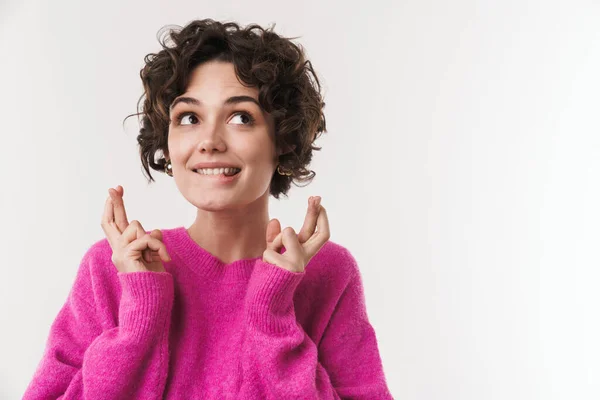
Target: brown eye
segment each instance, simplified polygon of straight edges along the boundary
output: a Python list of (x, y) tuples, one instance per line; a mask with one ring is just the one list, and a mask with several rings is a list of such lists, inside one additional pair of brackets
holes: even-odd
[[(176, 121), (177, 121), (179, 125), (189, 125), (197, 123), (197, 118), (194, 114), (190, 113), (184, 113), (182, 114), (181, 114), (176, 117)], [(182, 123), (182, 122), (186, 117), (190, 117), (190, 119), (191, 123)], [(196, 122), (192, 122), (195, 120), (196, 120)]]
[(241, 122), (242, 123), (235, 123), (233, 124), (244, 125), (251, 125), (253, 124), (255, 120), (254, 119), (249, 113), (245, 112), (237, 112), (232, 119), (233, 121), (237, 116)]

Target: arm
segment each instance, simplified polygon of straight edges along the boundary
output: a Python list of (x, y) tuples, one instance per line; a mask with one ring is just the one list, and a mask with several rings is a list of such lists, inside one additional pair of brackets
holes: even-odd
[(393, 399), (386, 386), (374, 332), (367, 318), (360, 276), (357, 270), (350, 280), (338, 303), (318, 348), (296, 320), (293, 302), (293, 293), (305, 273), (292, 272), (260, 260), (256, 265), (251, 280), (246, 299), (247, 332), (242, 350), (242, 367), (243, 375), (240, 394), (242, 398), (256, 396), (267, 399)]
[(79, 285), (74, 285), (64, 305), (60, 310), (51, 327), (42, 358), (22, 399), (160, 399), (165, 385), (168, 366), (168, 337), (170, 316), (173, 299), (173, 279), (170, 273), (162, 272), (118, 273), (122, 291), (119, 309), (119, 325), (104, 331), (97, 317), (96, 309), (92, 303), (93, 295), (91, 291), (86, 295), (75, 290)]
[(352, 266), (352, 275), (335, 308), (319, 345), (320, 360), (329, 373), (332, 382), (341, 399), (393, 399), (387, 385), (380, 356), (375, 332), (368, 318), (362, 281), (355, 259), (347, 252)]

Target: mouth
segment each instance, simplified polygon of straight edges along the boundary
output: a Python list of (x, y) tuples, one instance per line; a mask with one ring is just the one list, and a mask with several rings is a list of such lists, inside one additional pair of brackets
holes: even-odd
[(204, 168), (192, 170), (200, 175), (217, 176), (224, 176), (229, 177), (237, 175), (241, 170), (240, 168), (232, 167), (226, 168)]

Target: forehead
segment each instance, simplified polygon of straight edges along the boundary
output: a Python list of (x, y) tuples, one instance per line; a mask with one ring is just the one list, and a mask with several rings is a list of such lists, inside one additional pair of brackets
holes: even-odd
[(244, 86), (235, 73), (233, 64), (226, 62), (212, 61), (201, 64), (192, 70), (186, 91), (187, 94), (195, 93), (200, 98), (207, 101), (211, 98), (220, 98), (234, 94), (241, 94), (250, 95), (254, 97), (258, 96), (258, 88)]

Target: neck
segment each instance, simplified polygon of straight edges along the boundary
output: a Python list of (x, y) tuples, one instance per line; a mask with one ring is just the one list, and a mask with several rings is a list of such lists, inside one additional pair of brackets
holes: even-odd
[(189, 236), (201, 247), (225, 263), (230, 263), (237, 260), (261, 257), (266, 247), (266, 229), (269, 221), (268, 206), (268, 199), (269, 191), (254, 202), (239, 208), (214, 211), (209, 211), (198, 208), (195, 222), (188, 229)]

